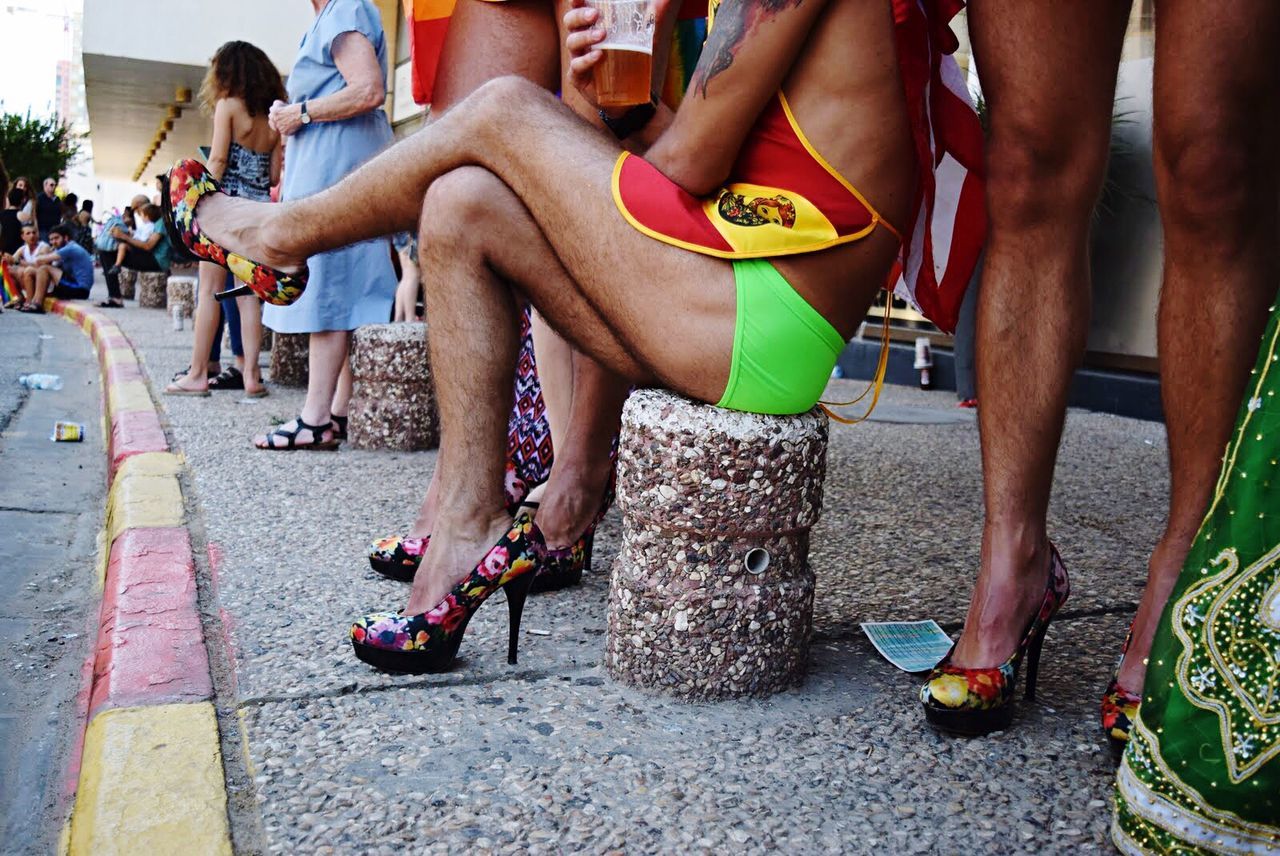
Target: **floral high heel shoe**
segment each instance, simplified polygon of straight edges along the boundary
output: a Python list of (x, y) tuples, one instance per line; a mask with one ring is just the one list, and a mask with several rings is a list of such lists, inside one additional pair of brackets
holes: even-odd
[(440, 603), (427, 612), (410, 616), (392, 612), (367, 615), (355, 622), (350, 632), (354, 652), (359, 659), (384, 671), (418, 674), (447, 671), (454, 661), (470, 618), (485, 600), (500, 588), (505, 591), (509, 610), (508, 664), (516, 664), (519, 627), (525, 599), (545, 546), (542, 536), (527, 514), (522, 514), (503, 538), (486, 555), (467, 577), (458, 583)]
[(1040, 608), (1025, 630), (1017, 648), (1007, 660), (996, 667), (967, 669), (951, 665), (951, 652), (932, 671), (920, 694), (927, 721), (941, 730), (962, 735), (979, 736), (1006, 728), (1012, 720), (1014, 709), (1014, 688), (1022, 659), (1027, 659), (1026, 684), (1026, 699), (1034, 699), (1040, 655), (1045, 635), (1052, 619), (1069, 597), (1070, 586), (1066, 569), (1056, 548), (1051, 543), (1048, 579)]
[[(382, 576), (402, 582), (412, 582), (430, 541), (430, 534), (419, 537), (392, 535), (372, 541), (369, 550), (370, 567)], [(538, 484), (529, 485), (518, 476), (514, 465), (508, 460), (504, 480), (504, 498), (508, 512), (515, 516), (521, 507), (535, 509), (538, 503), (528, 503), (524, 500)]]
[(291, 274), (254, 262), (228, 250), (215, 242), (201, 231), (196, 214), (197, 205), (206, 195), (222, 192), (221, 187), (203, 165), (194, 160), (181, 160), (166, 175), (167, 192), (161, 194), (164, 224), (171, 245), (175, 252), (196, 260), (212, 262), (228, 270), (246, 285), (214, 295), (220, 300), (229, 299), (252, 292), (265, 302), (277, 305), (290, 305), (301, 296), (307, 284), (308, 270), (305, 265), (297, 272)]
[(581, 536), (571, 545), (561, 548), (548, 548), (532, 585), (531, 592), (538, 593), (553, 591), (579, 584), (584, 572), (591, 569), (595, 530), (613, 504), (616, 492), (616, 467), (606, 486), (605, 494), (597, 513)]
[(1141, 696), (1126, 689), (1119, 684), (1118, 675), (1130, 645), (1132, 634), (1131, 624), (1109, 683), (1101, 701), (1101, 724), (1113, 754), (1118, 761), (1128, 742), (1131, 728), (1140, 707)]

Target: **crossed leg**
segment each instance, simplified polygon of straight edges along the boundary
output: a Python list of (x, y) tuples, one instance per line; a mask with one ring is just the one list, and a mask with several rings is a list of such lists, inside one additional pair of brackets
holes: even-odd
[(1155, 170), (1165, 241), (1165, 263), (1158, 326), (1162, 397), (1167, 425), (1171, 477), (1169, 511), (1165, 530), (1150, 559), (1147, 585), (1134, 622), (1132, 640), (1119, 674), (1120, 685), (1136, 693), (1141, 689), (1154, 633), (1166, 602), (1207, 509), (1267, 315), (1280, 283), (1280, 258), (1275, 241), (1280, 228), (1280, 171), (1273, 157), (1280, 144), (1280, 73), (1272, 48), (1280, 38), (1280, 9), (1270, 0), (1245, 0), (1225, 6), (1209, 6), (1189, 0), (1161, 0), (1158, 6), (1155, 83)]
[[(523, 295), (581, 351), (638, 384), (659, 381), (702, 400), (716, 401), (726, 383), (733, 336), (735, 301), (730, 264), (659, 244), (630, 228), (615, 211), (607, 189), (613, 158), (604, 139), (580, 134), (580, 143), (565, 139), (559, 153), (576, 166), (571, 174), (541, 176), (537, 186), (562, 189), (537, 202), (525, 202), (506, 182), (484, 168), (464, 167), (435, 180), (426, 194), (421, 234), (425, 294), (434, 326), (430, 344), (442, 424), (440, 465), (441, 524), (423, 559), (407, 610), (411, 614), (432, 607), (501, 535), (509, 522), (502, 510), (501, 461), (509, 399), (495, 390), (509, 390), (516, 355), (518, 298)], [(659, 304), (682, 308), (678, 313), (655, 313)], [(574, 198), (573, 207), (559, 206), (560, 198)]]

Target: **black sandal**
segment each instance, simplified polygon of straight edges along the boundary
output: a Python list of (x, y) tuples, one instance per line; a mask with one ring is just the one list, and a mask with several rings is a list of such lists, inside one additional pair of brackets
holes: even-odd
[[(300, 415), (294, 420), (297, 427), (290, 431), (278, 426), (264, 436), (268, 445), (262, 446), (255, 445), (258, 449), (283, 451), (300, 450), (336, 450), (341, 442), (336, 436), (332, 422), (321, 425), (311, 425), (305, 422)], [(297, 437), (302, 430), (308, 430), (312, 433), (313, 442), (308, 444), (297, 444)], [(280, 437), (286, 441), (286, 445), (274, 445), (273, 437)], [(326, 441), (319, 440), (325, 431), (331, 432), (331, 438)]]
[(338, 416), (331, 413), (331, 423), (334, 433), (334, 438), (340, 441), (344, 441), (348, 439), (348, 416)]
[[(175, 372), (171, 379), (171, 381), (175, 383), (190, 374), (191, 370), (190, 364), (187, 368)], [(217, 375), (211, 370), (206, 370), (206, 381), (212, 381)]]
[(244, 390), (245, 388), (243, 375), (238, 368), (231, 366), (209, 380), (208, 388), (213, 391)]

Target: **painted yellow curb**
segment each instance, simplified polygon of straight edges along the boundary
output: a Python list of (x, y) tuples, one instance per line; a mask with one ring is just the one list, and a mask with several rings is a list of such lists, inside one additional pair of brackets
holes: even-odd
[(174, 454), (156, 452), (132, 456), (123, 462), (117, 472), (109, 492), (107, 507), (107, 523), (109, 542), (113, 542), (125, 529), (138, 528), (175, 527), (183, 524), (184, 514), (182, 496), (177, 477), (180, 466), (179, 459)]
[(107, 389), (108, 409), (113, 415), (124, 412), (154, 412), (155, 409), (147, 385), (142, 380), (129, 380), (109, 384)]
[(107, 710), (95, 717), (87, 729), (76, 805), (72, 816), (68, 851), (71, 856), (113, 856), (117, 854), (232, 854), (223, 773), (214, 708), (209, 702)]
[(137, 365), (138, 363), (136, 356), (131, 348), (112, 348), (106, 349), (102, 361), (102, 365), (104, 371), (112, 367), (122, 365)]

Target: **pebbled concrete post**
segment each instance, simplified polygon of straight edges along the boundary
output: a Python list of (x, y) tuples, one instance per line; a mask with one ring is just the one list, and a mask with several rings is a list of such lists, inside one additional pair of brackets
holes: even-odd
[(269, 367), (271, 382), (284, 386), (299, 387), (307, 386), (309, 375), (309, 334), (284, 334), (276, 333), (273, 337), (274, 342)]
[(349, 443), (353, 448), (373, 450), (391, 449), (405, 451), (432, 449), (439, 444), (439, 423), (428, 351), (427, 324), (420, 322), (369, 325), (358, 328), (353, 335), (351, 357), (353, 389), (349, 412)]
[(137, 280), (137, 298), (139, 307), (165, 309), (167, 305), (167, 286), (168, 274), (164, 272), (139, 272)]
[(134, 270), (126, 268), (122, 268), (118, 276), (122, 298), (131, 300), (135, 299), (136, 283), (138, 272)]
[(692, 701), (768, 695), (803, 682), (812, 623), (814, 576), (808, 563), (809, 531), (820, 515), (827, 443), (827, 419), (816, 410), (796, 416), (779, 417), (742, 413), (696, 403), (667, 391), (645, 389), (632, 395), (624, 408), (619, 456), (618, 503), (623, 515), (623, 542), (611, 572), (605, 664), (612, 677), (626, 684)]
[(183, 316), (189, 318), (193, 316), (197, 286), (197, 281), (195, 277), (185, 276), (170, 276), (167, 285), (167, 302), (169, 307), (179, 306)]

